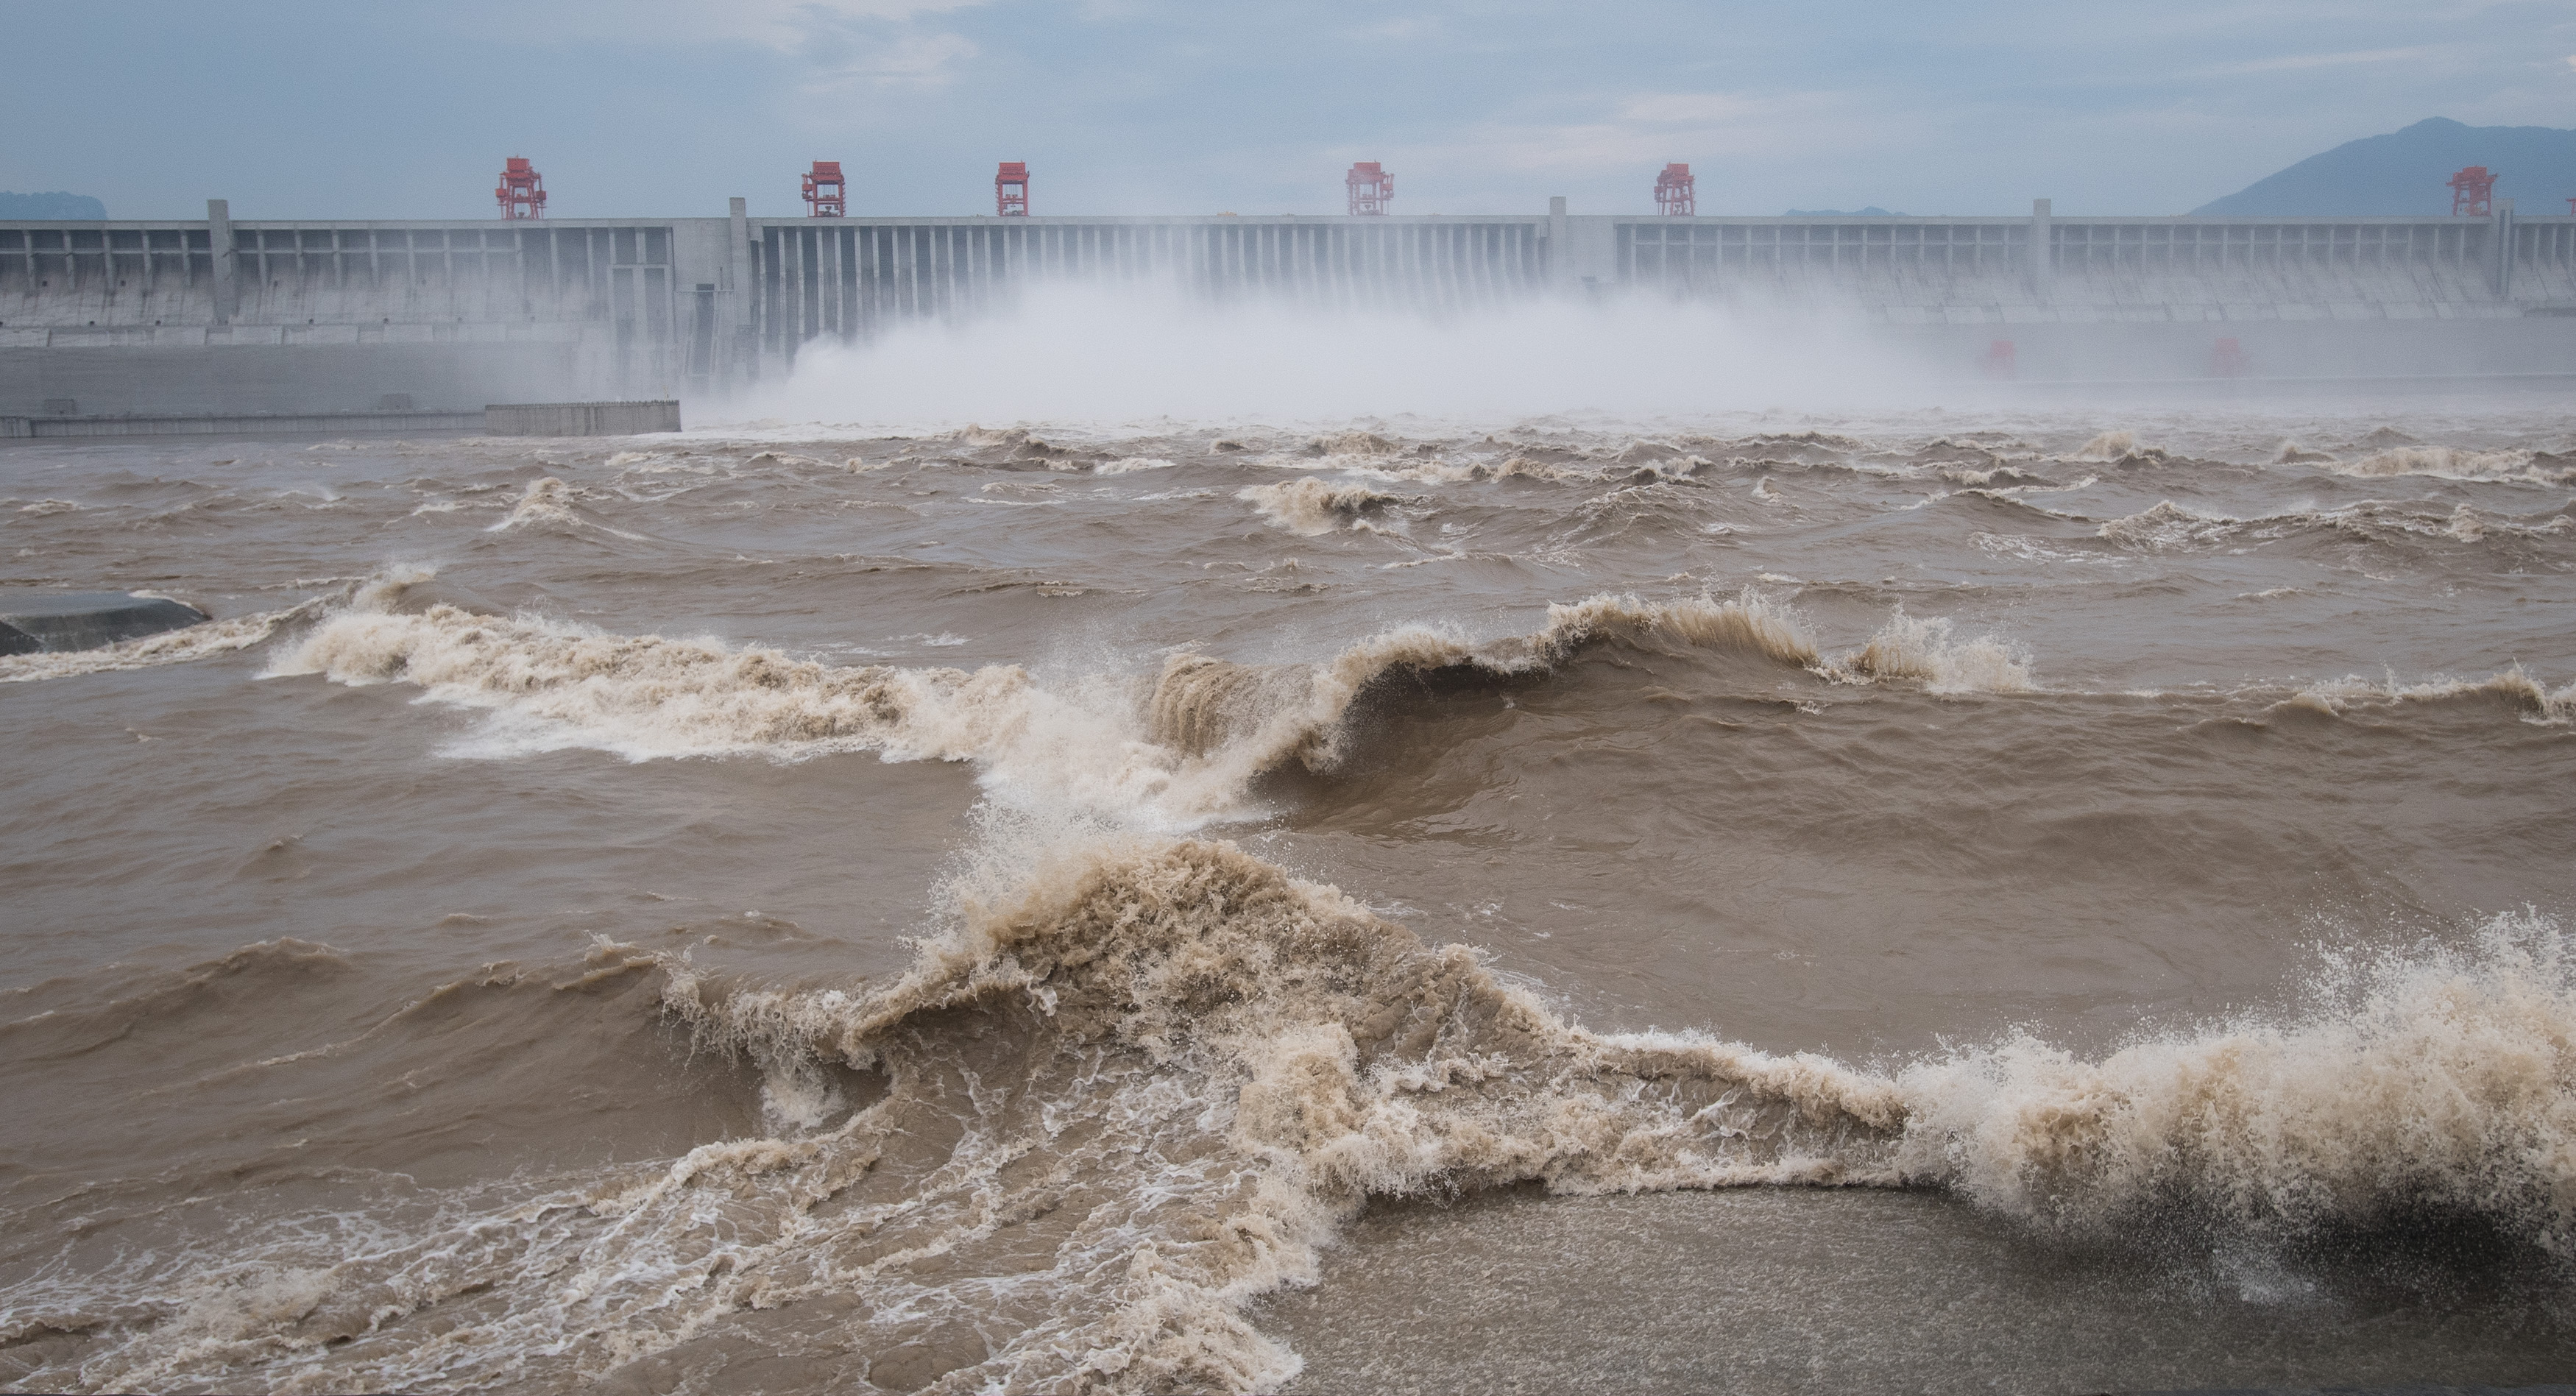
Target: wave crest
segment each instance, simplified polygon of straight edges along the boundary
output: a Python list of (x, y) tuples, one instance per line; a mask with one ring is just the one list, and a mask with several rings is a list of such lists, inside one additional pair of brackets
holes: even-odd
[[(273, 676), (317, 674), (348, 685), (413, 682), (441, 701), (512, 711), (600, 734), (616, 733), (628, 754), (666, 756), (881, 748), (893, 739), (918, 696), (963, 689), (974, 677), (955, 670), (901, 671), (883, 667), (845, 668), (794, 660), (767, 648), (730, 649), (713, 642), (613, 635), (545, 620), (479, 615), (442, 602), (416, 614), (354, 609), (333, 616), (272, 665)], [(1014, 671), (987, 671), (987, 689), (1026, 681)], [(945, 754), (935, 741), (920, 754)]]
[[(1316, 1249), (1368, 1199), (1537, 1184), (1557, 1195), (1762, 1185), (1933, 1186), (2042, 1229), (2108, 1237), (2178, 1222), (2257, 1244), (2469, 1215), (2543, 1251), (2566, 1253), (2576, 1201), (2576, 977), (2557, 925), (2535, 916), (2501, 918), (2465, 947), (2369, 960), (2330, 957), (2301, 1012), (2149, 1037), (2092, 1061), (2025, 1033), (1873, 1075), (1812, 1054), (1778, 1057), (1696, 1034), (1593, 1034), (1501, 981), (1464, 946), (1429, 946), (1327, 886), (1301, 881), (1229, 844), (1186, 841), (1062, 850), (1028, 878), (962, 893), (959, 921), (881, 994), (724, 994), (675, 979), (670, 1005), (704, 1037), (769, 1060), (827, 1060), (886, 1072), (896, 1085), (870, 1131), (899, 1127), (906, 1098), (998, 1029), (1056, 1044), (1034, 1059), (1071, 1058), (1089, 1107), (1050, 1100), (1052, 1113), (1106, 1122), (1072, 1167), (1154, 1160), (1126, 1186), (1162, 1201), (1160, 1216), (1127, 1232), (1128, 1263), (1096, 1253), (1078, 1291), (1056, 1290), (1054, 1313), (1086, 1326), (1090, 1340), (1056, 1352), (1120, 1349), (1118, 1387), (1252, 1390), (1296, 1360), (1241, 1322), (1243, 1301), (1273, 1286), (1312, 1282)], [(1046, 1353), (1031, 1333), (1009, 1339), (973, 1380), (1050, 1390), (1071, 1358)], [(993, 1157), (999, 1098), (947, 1158)], [(986, 1205), (1007, 1214), (1028, 1204), (995, 1177)], [(1144, 1269), (1153, 1285), (1110, 1283)]]
[(1310, 475), (1292, 481), (1250, 486), (1238, 491), (1236, 498), (1253, 503), (1263, 516), (1288, 531), (1305, 536), (1318, 536), (1342, 527), (1381, 532), (1401, 532), (1401, 523), (1390, 512), (1399, 505), (1417, 502), (1416, 497), (1384, 493), (1356, 483), (1331, 483)]
[(2576, 470), (2549, 470), (2531, 452), (2515, 450), (2481, 451), (2447, 447), (2401, 446), (2382, 450), (2356, 460), (2321, 462), (2323, 468), (2334, 474), (2366, 478), (2418, 475), (2470, 481), (2525, 481), (2533, 483), (2561, 483), (2576, 477)]
[(1167, 660), (1149, 701), (1154, 740), (1186, 752), (1219, 754), (1243, 780), (1296, 759), (1313, 770), (1329, 770), (1343, 756), (1349, 715), (1364, 695), (1399, 678), (1427, 680), (1444, 675), (1500, 680), (1540, 675), (1594, 645), (1615, 643), (1666, 653), (1738, 653), (1790, 668), (1812, 668), (1819, 662), (1815, 648), (1788, 611), (1749, 591), (1731, 600), (1704, 596), (1654, 604), (1631, 595), (1599, 595), (1580, 602), (1552, 604), (1539, 632), (1477, 644), (1426, 626), (1405, 626), (1365, 639), (1317, 666), (1255, 666), (1186, 653)]
[(2466, 947), (2375, 958), (2329, 957), (2306, 1015), (2279, 1024), (2250, 1019), (2193, 1035), (2149, 1039), (2091, 1063), (2025, 1035), (1909, 1069), (1898, 1076), (1910, 1110), (1904, 1165), (1992, 1210), (2058, 1228), (2100, 1233), (2174, 1208), (2254, 1238), (2291, 1239), (2320, 1230), (2474, 1216), (2561, 1257), (2576, 1243), (2576, 967), (2557, 923), (2528, 912), (2496, 918)]
[[(1430, 947), (1330, 887), (1301, 881), (1227, 843), (1094, 843), (1056, 853), (1027, 878), (963, 899), (958, 924), (926, 945), (911, 972), (879, 994), (725, 992), (676, 968), (666, 1002), (700, 1037), (769, 1062), (832, 1062), (886, 1073), (890, 1094), (793, 1167), (822, 1174), (837, 1156), (882, 1155), (999, 1032), (1038, 1075), (1024, 1090), (1078, 1092), (1027, 1107), (1086, 1124), (1057, 1134), (1052, 1170), (1007, 1170), (1014, 1113), (997, 1094), (966, 1116), (964, 1138), (912, 1166), (947, 1168), (949, 1188), (979, 1187), (981, 1215), (1026, 1216), (1074, 1173), (1096, 1218), (1116, 1218), (1084, 1246), (1079, 1270), (1056, 1270), (1041, 1307), (1008, 1293), (986, 1307), (995, 1340), (983, 1362), (948, 1373), (941, 1389), (1074, 1390), (1085, 1377), (1117, 1390), (1263, 1390), (1297, 1371), (1297, 1359), (1241, 1319), (1251, 1297), (1317, 1276), (1317, 1251), (1368, 1197), (1537, 1182), (1560, 1194), (1785, 1183), (1897, 1182), (1884, 1160), (1903, 1115), (1893, 1087), (1814, 1056), (1781, 1058), (1699, 1038), (1601, 1036), (1570, 1026), (1494, 976), (1466, 946)], [(940, 1206), (869, 1206), (874, 1249), (970, 1258), (993, 1245)]]
[(2072, 462), (2110, 463), (2162, 462), (2169, 459), (2168, 453), (2160, 448), (2142, 445), (2133, 431), (2113, 430), (2098, 434), (2065, 459)]
[[(698, 1338), (813, 1341), (837, 1386), (946, 1392), (1275, 1391), (1301, 1362), (1245, 1316), (1257, 1296), (1320, 1279), (1319, 1253), (1368, 1200), (1535, 1185), (1557, 1196), (1779, 1185), (1933, 1187), (2044, 1231), (2106, 1239), (2154, 1232), (2260, 1246), (2461, 1219), (2567, 1259), (2576, 1229), (2576, 963), (2556, 922), (2530, 913), (2499, 918), (2464, 944), (2380, 956), (2330, 955), (2292, 1011), (2149, 1035), (2093, 1060), (2026, 1033), (1873, 1072), (1814, 1054), (1774, 1055), (1699, 1033), (1596, 1033), (1564, 1019), (1460, 945), (1431, 945), (1352, 900), (1225, 842), (1121, 836), (1019, 845), (988, 827), (987, 857), (950, 884), (952, 913), (893, 983), (765, 988), (728, 983), (682, 956), (603, 944), (594, 970), (660, 969), (659, 1005), (702, 1047), (738, 1054), (766, 1078), (767, 1132), (704, 1145), (661, 1165), (445, 1197), (408, 1234), (353, 1245), (326, 1225), (273, 1226), (176, 1259), (185, 1323), (82, 1318), (84, 1378), (123, 1389), (235, 1384), (284, 1371), (331, 1388), (581, 1384)], [(21, 1313), (22, 1332), (69, 1315), (66, 1302)]]
[(1900, 607), (1859, 652), (1844, 662), (1845, 672), (1871, 679), (1917, 680), (1929, 691), (1939, 693), (2019, 693), (2037, 689), (2028, 652), (2020, 646), (1990, 635), (1959, 639), (1952, 619), (1910, 617)]
[(2341, 717), (2359, 707), (2448, 702), (2470, 699), (2500, 700), (2523, 711), (2525, 721), (2547, 726), (2576, 725), (2576, 681), (2554, 690), (2516, 664), (2483, 680), (2434, 679), (2412, 684), (2401, 683), (2393, 677), (2378, 681), (2356, 676), (2333, 682), (2312, 684), (2285, 700), (2283, 704)]
[(1141, 699), (1132, 680), (1100, 675), (1049, 689), (1020, 667), (950, 668), (844, 667), (703, 639), (616, 635), (548, 619), (481, 615), (442, 602), (413, 614), (393, 609), (404, 589), (429, 574), (415, 571), (373, 583), (270, 665), (272, 676), (317, 675), (348, 685), (415, 683), (433, 700), (491, 712), (505, 724), (494, 739), (504, 751), (590, 746), (635, 759), (753, 755), (793, 761), (834, 752), (874, 751), (889, 759), (974, 760), (990, 788), (1021, 807), (1045, 805), (1133, 826), (1177, 828), (1241, 814), (1257, 778), (1290, 762), (1328, 771), (1342, 758), (1355, 703), (1398, 678), (1474, 674), (1487, 681), (1541, 674), (1589, 645), (1615, 642), (1672, 653), (1747, 653), (1790, 668), (1815, 667), (1816, 652), (1788, 613), (1750, 592), (1729, 601), (1706, 597), (1659, 603), (1607, 595), (1552, 608), (1538, 633), (1479, 643), (1424, 625), (1405, 625), (1367, 638), (1316, 664), (1246, 665), (1190, 653), (1169, 657)]

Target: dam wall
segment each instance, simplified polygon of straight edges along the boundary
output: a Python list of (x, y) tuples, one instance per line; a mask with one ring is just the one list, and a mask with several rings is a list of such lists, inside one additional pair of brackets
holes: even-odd
[(203, 221), (0, 222), (0, 415), (58, 417), (144, 413), (471, 411), (493, 402), (709, 397), (791, 371), (800, 352), (820, 342), (862, 343), (907, 323), (990, 314), (1042, 279), (1147, 287), (1209, 301), (1269, 298), (1325, 310), (1396, 310), (1450, 319), (1549, 296), (1598, 301), (1644, 296), (1755, 313), (1832, 314), (1870, 325), (1968, 377), (2000, 339), (2014, 342), (2016, 373), (2035, 378), (2208, 375), (2221, 338), (2265, 377), (2576, 373), (2576, 217), (2406, 218), (2123, 218), (2054, 216), (2043, 200), (2028, 218), (1698, 217), (1544, 214), (1502, 216), (752, 219), (738, 200), (726, 218), (433, 221), (234, 221), (221, 200)]

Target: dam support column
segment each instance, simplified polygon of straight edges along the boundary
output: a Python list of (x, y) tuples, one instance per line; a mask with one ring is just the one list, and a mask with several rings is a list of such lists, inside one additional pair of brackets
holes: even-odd
[(751, 272), (746, 198), (737, 196), (729, 200), (724, 292), (728, 304), (729, 342), (724, 378), (729, 389), (756, 378), (758, 371), (755, 302)]
[(1550, 198), (1547, 231), (1548, 244), (1546, 274), (1547, 284), (1551, 292), (1561, 294), (1574, 284), (1573, 260), (1568, 242), (1568, 199), (1564, 196), (1554, 196)]
[(2514, 201), (2510, 198), (2493, 200), (2489, 249), (2488, 280), (2499, 301), (2510, 301), (2512, 286), (2514, 228), (2513, 223)]
[(235, 241), (228, 210), (228, 199), (208, 199), (207, 216), (212, 284), (213, 321), (217, 325), (229, 325), (238, 313), (238, 287), (236, 279)]
[(2053, 222), (2053, 200), (2042, 198), (2034, 200), (2027, 247), (2027, 282), (2034, 300), (2044, 306), (2052, 301), (2054, 289)]

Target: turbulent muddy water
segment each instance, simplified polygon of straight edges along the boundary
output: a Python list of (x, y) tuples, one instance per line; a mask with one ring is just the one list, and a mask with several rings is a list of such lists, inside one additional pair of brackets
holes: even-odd
[(2455, 407), (1217, 424), (919, 432), (769, 426), (612, 442), (44, 443), (0, 452), (0, 582), (151, 589), (207, 608), (209, 625), (89, 654), (0, 658), (6, 937), (0, 944), (0, 1385), (95, 1390), (933, 1391), (1994, 1390), (2557, 1379), (2576, 1367), (2576, 960), (2576, 434), (2527, 402)]

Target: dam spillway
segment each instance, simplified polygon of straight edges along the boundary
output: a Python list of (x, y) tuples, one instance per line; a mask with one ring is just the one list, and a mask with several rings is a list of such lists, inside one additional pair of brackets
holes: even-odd
[(0, 222), (0, 416), (359, 412), (397, 400), (423, 411), (463, 411), (501, 400), (706, 397), (782, 376), (816, 343), (864, 343), (906, 323), (991, 313), (1041, 279), (1169, 288), (1205, 301), (1272, 299), (1318, 308), (1464, 316), (1549, 297), (1640, 298), (1838, 314), (1871, 325), (1968, 377), (1993, 339), (2015, 339), (2025, 376), (2079, 378), (2123, 371), (2167, 378), (2205, 374), (2218, 336), (2277, 374), (2470, 376), (2576, 372), (2576, 215), (2517, 217), (2505, 202), (2489, 217), (2175, 218), (2056, 216), (2043, 199), (2028, 217), (1686, 217), (1549, 213), (1519, 215), (750, 218), (738, 199), (727, 217), (519, 221), (235, 221), (221, 200), (200, 221)]

